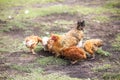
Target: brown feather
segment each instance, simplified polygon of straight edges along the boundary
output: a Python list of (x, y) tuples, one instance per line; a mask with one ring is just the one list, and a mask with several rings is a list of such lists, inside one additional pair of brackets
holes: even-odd
[(94, 55), (95, 51), (97, 51), (98, 47), (101, 47), (103, 45), (103, 41), (100, 39), (89, 39), (91, 40), (86, 40), (83, 46), (86, 52), (87, 51), (89, 54)]
[(33, 54), (35, 54), (34, 50), (39, 42), (43, 43), (42, 42), (42, 39), (40, 37), (32, 35), (33, 36), (29, 36), (25, 38), (25, 43), (26, 47), (30, 49)]
[(62, 50), (62, 56), (64, 56), (69, 59), (73, 61), (77, 60), (78, 61), (79, 60), (86, 59), (86, 55), (84, 49), (76, 47), (77, 46), (73, 46)]

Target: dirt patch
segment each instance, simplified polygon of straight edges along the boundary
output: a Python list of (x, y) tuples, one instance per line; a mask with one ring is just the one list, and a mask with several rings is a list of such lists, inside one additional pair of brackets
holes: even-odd
[[(85, 18), (81, 16), (83, 15), (79, 16), (81, 15), (74, 15), (66, 13), (62, 13), (60, 14), (53, 14), (49, 16), (42, 17), (38, 17), (33, 20), (35, 22), (42, 22), (40, 23), (44, 22), (48, 22), (52, 24), (54, 21), (59, 20), (73, 21), (74, 21), (74, 24), (70, 25), (70, 28), (74, 26), (72, 25), (75, 25), (78, 20), (83, 20)], [(68, 27), (69, 29), (69, 26)]]

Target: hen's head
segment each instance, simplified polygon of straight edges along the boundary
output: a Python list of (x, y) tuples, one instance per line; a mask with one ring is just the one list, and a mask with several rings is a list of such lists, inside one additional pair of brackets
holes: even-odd
[(77, 24), (77, 30), (83, 30), (85, 26), (85, 21), (84, 20), (82, 21), (78, 21)]
[(103, 40), (99, 39), (96, 39), (95, 44), (96, 46), (100, 47), (104, 45)]
[(59, 35), (52, 34), (51, 39), (51, 40), (55, 41), (55, 42), (59, 40)]

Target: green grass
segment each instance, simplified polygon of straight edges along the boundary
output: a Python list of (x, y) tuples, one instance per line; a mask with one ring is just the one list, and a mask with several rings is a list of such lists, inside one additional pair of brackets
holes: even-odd
[[(23, 7), (23, 9), (22, 10), (18, 10), (18, 13), (20, 14), (15, 14), (14, 8), (13, 10), (12, 10), (6, 9), (1, 12), (1, 14), (6, 15), (7, 13), (9, 17), (9, 15), (20, 17), (21, 17), (21, 16), (29, 18), (29, 17), (31, 18), (39, 16), (44, 16), (57, 13), (63, 13), (68, 12), (66, 13), (74, 14), (79, 13), (84, 15), (93, 14), (99, 14), (109, 12), (107, 13), (111, 12), (109, 13), (115, 13), (120, 12), (119, 9), (112, 7), (110, 7), (112, 5), (113, 6), (117, 5), (116, 6), (120, 3), (118, 1), (113, 3), (109, 2), (110, 3), (106, 3), (104, 7), (95, 7), (97, 8), (89, 7), (81, 6), (77, 5), (72, 7), (67, 5), (55, 5), (47, 7), (37, 8), (31, 6), (31, 5), (36, 3), (38, 4), (42, 3), (60, 1), (65, 1), (63, 0), (40, 0), (42, 1), (38, 0), (33, 1), (35, 0), (21, 0), (23, 1), (17, 0), (10, 0), (12, 1), (5, 0), (1, 0), (0, 2), (3, 6), (4, 4), (3, 8), (1, 7), (2, 9), (6, 8), (5, 6), (11, 5), (11, 7), (18, 6), (29, 6), (27, 7)], [(24, 14), (25, 10), (29, 10), (29, 13), (28, 14)], [(9, 10), (9, 12), (8, 14), (8, 10)], [(108, 7), (106, 7), (107, 5)]]
[(43, 47), (40, 45), (38, 45), (35, 50), (35, 52), (37, 52), (41, 51)]
[[(16, 16), (18, 17), (23, 16), (25, 18), (34, 18), (38, 16), (45, 16), (53, 14), (67, 13), (72, 14), (80, 14), (84, 15), (93, 14), (100, 14), (108, 12), (106, 13), (110, 12), (108, 13), (114, 13), (119, 10), (117, 9), (110, 8), (110, 9), (102, 7), (96, 7), (96, 8), (81, 6), (76, 6), (72, 7), (67, 5), (54, 5), (52, 6), (40, 8), (29, 8), (22, 10), (21, 11), (19, 15)], [(24, 14), (25, 10), (29, 10), (29, 13), (28, 14)]]
[[(8, 36), (4, 36), (0, 35), (1, 36), (0, 39), (0, 45), (1, 43), (0, 48), (0, 52), (11, 52), (22, 51), (25, 50), (23, 51), (30, 50), (23, 44), (23, 40), (15, 39), (11, 38), (13, 37)], [(35, 51), (38, 52), (42, 49), (42, 46), (40, 44), (39, 42), (39, 44), (36, 48)]]
[(10, 65), (10, 68), (13, 69), (23, 72), (31, 73), (35, 72), (40, 73), (45, 72), (42, 70), (44, 69), (40, 67), (34, 68), (34, 62), (33, 64), (23, 65), (14, 64)]
[[(34, 7), (31, 5), (36, 4), (37, 4), (53, 2), (60, 1), (65, 1), (63, 0), (10, 0), (12, 1), (6, 0), (2, 0), (0, 1), (1, 7), (0, 6), (1, 11), (0, 16), (2, 21), (6, 21), (8, 22), (4, 25), (2, 25), (2, 27), (0, 31), (0, 32), (9, 31), (11, 30), (9, 29), (15, 28), (13, 27), (25, 30), (28, 29), (29, 26), (34, 26), (32, 27), (37, 26), (41, 24), (36, 25), (36, 23), (31, 20), (35, 19), (37, 17), (46, 16), (54, 14), (57, 14), (66, 13), (74, 15), (78, 14), (83, 15), (93, 15), (93, 14), (97, 16), (92, 17), (92, 19), (100, 22), (108, 22), (112, 20), (108, 17), (110, 16), (102, 15), (107, 13), (114, 14), (118, 15), (120, 12), (119, 8), (113, 6), (118, 6), (119, 2), (117, 1), (113, 3), (111, 1), (107, 3), (102, 7), (101, 6), (97, 7), (89, 7), (77, 5), (70, 7), (72, 6), (66, 5), (54, 5), (47, 7)], [(58, 24), (57, 20), (54, 25), (60, 25), (67, 24), (71, 24), (72, 22), (69, 23), (64, 21), (63, 22), (59, 22)], [(13, 8), (16, 7), (21, 8), (17, 10)], [(26, 9), (30, 13), (25, 14)], [(8, 16), (12, 16), (12, 19), (9, 19)], [(46, 30), (46, 28), (49, 28), (45, 26), (44, 30)], [(111, 6), (113, 7), (110, 7)], [(10, 9), (11, 8), (13, 9)]]
[(93, 67), (92, 70), (96, 72), (104, 71), (105, 70), (111, 68), (111, 65), (109, 64), (103, 64), (105, 65), (97, 66)]
[[(6, 21), (8, 22), (0, 27), (2, 27), (0, 31), (1, 32), (10, 32), (12, 30), (16, 30), (14, 29), (26, 31), (29, 30), (30, 32), (30, 28), (35, 26), (36, 24), (37, 23), (30, 21), (32, 20), (26, 19), (22, 19), (24, 18), (18, 19), (19, 18), (15, 18), (11, 20)], [(38, 23), (37, 25), (39, 25)], [(22, 17), (22, 16), (21, 15), (21, 17)]]
[[(14, 18), (16, 20), (22, 19), (23, 21), (23, 18), (33, 18), (39, 16), (44, 16), (54, 13), (60, 13), (64, 11), (62, 9), (66, 10), (65, 9), (64, 7), (66, 6), (62, 6), (62, 7), (58, 5), (51, 6), (49, 7), (38, 8), (34, 8), (33, 9), (32, 4), (38, 3), (37, 4), (48, 2), (62, 1), (64, 0), (40, 0), (42, 1), (38, 0), (34, 1), (35, 0), (21, 0), (23, 1), (17, 0), (11, 0), (10, 2), (7, 0), (3, 0), (1, 1), (1, 5), (2, 5), (4, 6), (0, 8), (1, 9), (2, 9), (0, 14), (1, 18), (1, 19), (5, 20), (8, 19), (8, 16), (12, 16), (12, 18)], [(20, 6), (21, 9), (17, 10), (17, 14), (16, 15), (16, 10), (14, 9), (8, 9), (10, 8), (5, 6), (9, 6), (13, 7), (17, 6), (15, 7), (19, 6), (18, 7)], [(27, 10), (30, 12), (27, 14), (25, 14), (26, 9)], [(23, 7), (24, 6), (26, 7)]]
[(111, 1), (106, 1), (108, 2), (104, 4), (104, 8), (108, 9), (108, 12), (110, 12), (114, 14), (115, 16), (115, 14), (118, 15), (120, 14), (120, 9), (119, 11), (120, 4), (119, 6), (120, 2), (119, 0), (109, 0)]
[(37, 59), (36, 62), (40, 64), (41, 65), (45, 66), (50, 65), (66, 65), (67, 63), (67, 61), (62, 59), (53, 57), (54, 56), (48, 56), (50, 57), (45, 57)]
[(120, 51), (120, 34), (117, 34), (117, 35), (113, 43), (111, 44), (114, 50)]
[(120, 7), (119, 3), (120, 5), (120, 1), (118, 0), (110, 0), (112, 1), (107, 1), (107, 2), (104, 6), (104, 7), (109, 8), (116, 8)]
[[(110, 9), (102, 7), (96, 7), (96, 8), (81, 6), (76, 6), (72, 7), (67, 5), (53, 5), (53, 6), (38, 8), (31, 8), (33, 7), (26, 8), (22, 9), (24, 10), (19, 10), (19, 14), (16, 15), (15, 13), (16, 12), (12, 11), (10, 12), (14, 14), (15, 14), (15, 15), (12, 16), (18, 19), (21, 18), (31, 18), (29, 19), (34, 18), (40, 16), (45, 16), (53, 14), (67, 13), (72, 14), (77, 14), (75, 13), (80, 14), (86, 15), (91, 14), (100, 14), (108, 12), (106, 13), (110, 12), (111, 13), (116, 13), (120, 10), (111, 8)], [(26, 9), (27, 10), (30, 12), (27, 14), (25, 14)], [(11, 14), (6, 12), (5, 12), (3, 13), (7, 14)]]
[[(9, 67), (12, 69), (16, 69), (15, 70), (23, 72), (27, 72), (27, 75), (26, 76), (18, 75), (13, 75), (9, 77), (7, 77), (7, 80), (30, 80), (28, 79), (35, 80), (81, 80), (83, 79), (73, 78), (72, 78), (68, 76), (57, 73), (48, 74), (44, 75), (41, 74), (45, 72), (44, 71), (43, 68), (39, 67), (35, 68), (34, 67), (33, 63), (32, 65), (25, 65), (27, 66), (23, 65), (25, 66), (21, 65), (13, 64)], [(60, 60), (63, 60), (61, 59), (50, 57), (49, 58), (47, 57), (43, 59), (41, 58), (42, 59), (37, 59), (37, 62), (41, 64), (42, 65), (48, 64), (46, 65), (54, 64), (52, 65), (56, 64), (61, 65), (62, 64), (66, 64), (66, 62)], [(46, 62), (48, 63), (45, 63)]]
[(40, 73), (38, 74), (43, 73), (44, 73), (44, 69), (40, 67), (36, 68), (33, 69), (32, 67), (31, 72), (34, 73)]
[(97, 16), (93, 17), (93, 20), (97, 21), (101, 23), (105, 23), (110, 21), (110, 18), (109, 17), (104, 15), (99, 15), (101, 16)]
[[(34, 18), (41, 16), (45, 16), (53, 14), (59, 14), (64, 12), (64, 11), (69, 9), (69, 7), (65, 5), (54, 5), (52, 6), (40, 8), (26, 8), (28, 9), (21, 10), (20, 14), (15, 17), (20, 18), (21, 18), (22, 15), (23, 17), (24, 18), (31, 18), (29, 19)], [(28, 14), (24, 14), (25, 10), (29, 10), (29, 13)]]
[(0, 48), (0, 52), (8, 52), (10, 51), (5, 48)]
[(115, 73), (117, 74), (113, 73), (106, 73), (108, 74), (104, 74), (103, 77), (104, 80), (120, 80), (120, 73)]
[[(95, 8), (91, 7), (79, 6), (75, 6), (72, 8), (73, 9), (69, 11), (72, 13), (77, 13), (85, 15), (92, 14), (101, 14), (105, 12), (106, 10), (106, 9), (102, 7), (97, 7)], [(108, 10), (107, 9), (107, 11), (108, 11)]]
[(2, 52), (6, 51), (4, 52), (8, 51), (6, 52), (12, 52), (24, 50), (26, 49), (26, 46), (24, 46), (22, 41), (18, 39), (14, 39), (9, 36), (4, 36), (0, 35), (1, 36), (3, 37), (0, 37), (0, 44), (1, 42), (0, 49), (1, 47), (0, 52), (4, 51)]
[(31, 69), (27, 66), (22, 66), (15, 64), (14, 64), (9, 67), (12, 69), (13, 69), (24, 72), (31, 72)]
[(23, 76), (17, 75), (13, 78), (7, 79), (10, 80), (82, 80), (84, 79), (72, 78), (66, 75), (62, 75), (58, 73), (54, 73), (46, 75), (43, 75), (36, 72), (34, 72), (32, 73), (27, 76)]
[(1, 6), (6, 7), (20, 6), (27, 6), (35, 4), (43, 4), (47, 3), (61, 1), (65, 1), (63, 0), (0, 0), (0, 2)]
[(104, 56), (110, 56), (112, 54), (108, 52), (103, 50), (104, 49), (99, 48), (96, 52), (96, 53), (101, 55)]

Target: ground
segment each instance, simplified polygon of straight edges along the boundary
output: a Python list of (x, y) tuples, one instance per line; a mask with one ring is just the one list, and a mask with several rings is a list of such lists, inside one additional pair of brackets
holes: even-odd
[[(90, 80), (120, 80), (120, 53), (119, 55), (120, 49), (120, 44), (120, 9), (119, 11), (120, 5), (119, 6), (120, 2), (119, 0), (91, 0), (93, 1), (87, 0), (71, 0), (73, 1), (67, 0), (40, 0), (42, 1), (36, 0), (37, 1), (31, 0), (26, 0), (22, 1), (16, 0), (11, 0), (11, 2), (8, 1), (10, 0), (1, 0), (0, 3), (0, 28), (1, 26), (0, 35), (0, 80), (29, 80), (27, 79), (36, 80)], [(96, 54), (96, 56), (94, 60), (86, 59), (88, 60), (81, 61), (74, 65), (71, 65), (69, 60), (65, 59), (61, 57), (59, 58), (55, 58), (54, 55), (49, 52), (43, 50), (40, 43), (37, 47), (36, 50), (37, 54), (36, 55), (32, 55), (26, 47), (22, 43), (25, 37), (31, 35), (37, 35), (41, 37), (51, 35), (47, 33), (52, 33), (63, 34), (75, 27), (78, 20), (85, 20), (86, 25), (84, 31), (84, 41), (88, 39), (95, 38), (99, 38), (103, 40), (104, 42), (103, 50), (107, 51), (112, 55), (108, 56), (103, 56)]]

